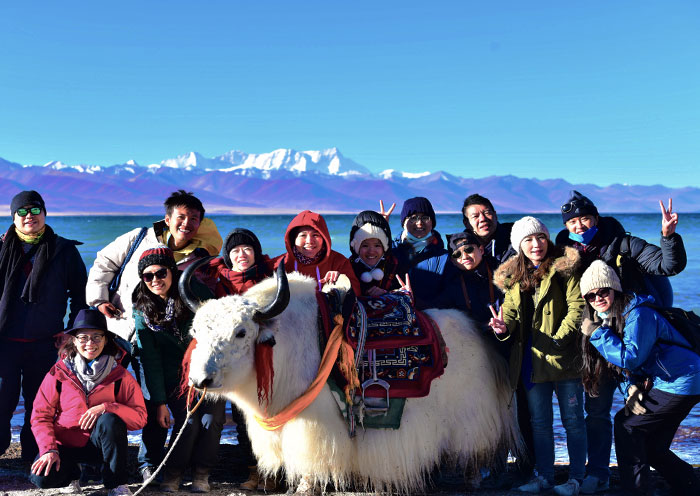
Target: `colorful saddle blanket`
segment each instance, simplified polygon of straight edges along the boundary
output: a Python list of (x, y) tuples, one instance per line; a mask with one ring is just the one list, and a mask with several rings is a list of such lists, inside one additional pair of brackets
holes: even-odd
[[(389, 398), (423, 397), (429, 395), (431, 381), (442, 375), (447, 363), (444, 342), (438, 328), (427, 315), (415, 310), (412, 304), (410, 295), (402, 291), (395, 291), (378, 297), (358, 297), (349, 315), (347, 305), (345, 311), (346, 339), (358, 353), (358, 341), (363, 352), (362, 360), (358, 372), (359, 380), (361, 384), (375, 377), (374, 373), (376, 368), (376, 378), (385, 381), (389, 384)], [(364, 392), (366, 397), (386, 397), (386, 390), (380, 387), (368, 387)], [(347, 384), (340, 374), (333, 374), (338, 385)], [(361, 331), (366, 314), (366, 332), (363, 341)], [(372, 354), (375, 367), (368, 357), (368, 350), (375, 350)], [(330, 326), (323, 325), (328, 338)], [(363, 395), (358, 388), (357, 395)]]

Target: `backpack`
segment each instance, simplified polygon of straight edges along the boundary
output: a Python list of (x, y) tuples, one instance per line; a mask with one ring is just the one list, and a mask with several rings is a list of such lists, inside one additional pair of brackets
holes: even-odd
[(647, 274), (639, 264), (632, 256), (630, 242), (631, 235), (628, 232), (621, 240), (618, 254), (615, 260), (615, 266), (616, 272), (620, 279), (623, 291), (649, 295), (663, 307), (671, 307), (673, 303), (673, 290), (668, 276)]
[(693, 351), (700, 356), (700, 317), (692, 311), (688, 311), (677, 307), (665, 307), (656, 305), (645, 301), (641, 306), (645, 306), (653, 309), (668, 321), (670, 325), (680, 333), (690, 344), (689, 346), (665, 340), (660, 340), (656, 341), (666, 344), (672, 344)]

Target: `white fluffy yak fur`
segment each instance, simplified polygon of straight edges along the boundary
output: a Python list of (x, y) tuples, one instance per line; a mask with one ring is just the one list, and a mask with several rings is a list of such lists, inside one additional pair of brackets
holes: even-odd
[(449, 363), (443, 376), (433, 381), (429, 397), (407, 399), (399, 430), (358, 428), (357, 436), (352, 440), (327, 384), (308, 409), (276, 431), (265, 431), (255, 420), (255, 416), (265, 416), (264, 409), (258, 404), (254, 363), (254, 345), (261, 332), (274, 334), (274, 384), (268, 414), (273, 416), (305, 391), (316, 375), (321, 355), (318, 343), (316, 281), (296, 273), (288, 274), (291, 300), (284, 312), (261, 327), (252, 320), (255, 310), (266, 305), (275, 297), (275, 278), (264, 280), (246, 293), (206, 302), (196, 313), (192, 328), (197, 345), (192, 355), (190, 378), (196, 383), (207, 377), (212, 380), (208, 392), (225, 396), (243, 410), (259, 470), (273, 475), (283, 470), (291, 487), (303, 477), (322, 487), (331, 484), (339, 491), (353, 484), (379, 491), (417, 492), (423, 488), (428, 474), (446, 455), (463, 466), (489, 462), (497, 447), (516, 447), (519, 437), (504, 361), (484, 341), (476, 327), (463, 313), (453, 310), (432, 310), (426, 311), (440, 327), (449, 351)]

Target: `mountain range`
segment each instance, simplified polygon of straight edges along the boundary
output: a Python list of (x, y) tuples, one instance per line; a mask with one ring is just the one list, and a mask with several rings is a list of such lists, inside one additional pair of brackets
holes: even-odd
[(161, 214), (163, 200), (175, 189), (192, 190), (201, 200), (209, 213), (294, 213), (306, 209), (329, 213), (356, 213), (365, 209), (376, 209), (381, 198), (386, 205), (416, 196), (428, 196), (437, 212), (459, 212), (465, 197), (477, 192), (492, 201), (497, 211), (504, 213), (532, 212), (537, 213), (557, 212), (571, 190), (576, 189), (592, 199), (602, 212), (658, 212), (658, 200), (673, 197), (675, 209), (684, 212), (700, 212), (700, 189), (693, 187), (671, 188), (660, 185), (647, 186), (615, 184), (603, 187), (592, 184), (572, 184), (563, 179), (538, 180), (505, 175), (480, 178), (459, 177), (443, 171), (418, 173), (408, 173), (389, 169), (376, 174), (345, 156), (336, 147), (319, 151), (276, 150), (269, 153), (251, 154), (235, 150), (209, 159), (195, 152), (143, 166), (133, 161), (115, 165), (68, 165), (56, 160), (43, 165), (23, 165), (0, 158), (0, 196), (6, 206), (19, 190), (34, 189), (42, 193), (51, 214)]

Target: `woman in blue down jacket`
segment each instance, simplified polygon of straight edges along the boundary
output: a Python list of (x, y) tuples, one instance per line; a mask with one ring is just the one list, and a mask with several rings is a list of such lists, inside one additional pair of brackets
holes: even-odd
[[(595, 391), (603, 358), (619, 373), (624, 370), (630, 379), (626, 406), (614, 416), (614, 436), (621, 481), (626, 490), (645, 495), (649, 489), (649, 466), (654, 467), (672, 487), (675, 494), (700, 494), (700, 483), (694, 475), (692, 466), (680, 459), (669, 449), (678, 426), (700, 400), (700, 356), (691, 350), (687, 341), (662, 315), (644, 304), (654, 299), (622, 293), (620, 281), (614, 270), (602, 261), (594, 261), (584, 273), (581, 280), (581, 290), (587, 302), (581, 329), (595, 351), (584, 342), (584, 386)], [(653, 379), (651, 388), (642, 386)]]

